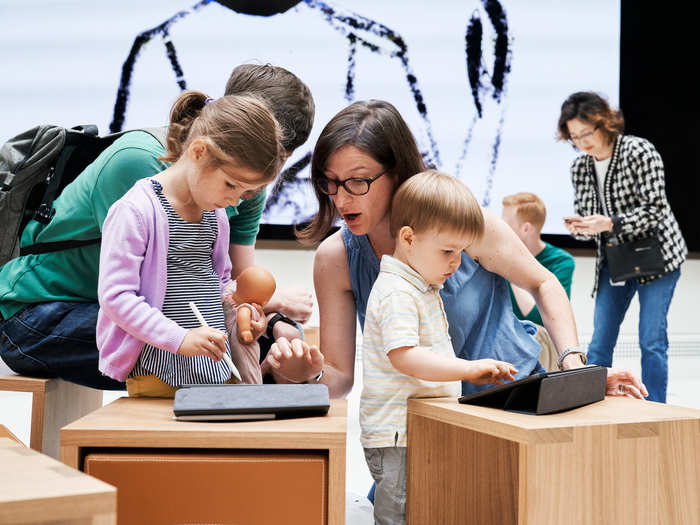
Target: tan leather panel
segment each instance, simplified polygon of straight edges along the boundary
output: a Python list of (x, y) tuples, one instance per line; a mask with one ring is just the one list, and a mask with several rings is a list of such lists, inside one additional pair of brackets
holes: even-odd
[(153, 450), (87, 454), (83, 468), (86, 473), (117, 487), (117, 519), (119, 525), (150, 524), (262, 524), (325, 524), (327, 520), (327, 500), (328, 456), (322, 452), (314, 451), (289, 452), (283, 451), (253, 451), (237, 452), (225, 451), (176, 452)]

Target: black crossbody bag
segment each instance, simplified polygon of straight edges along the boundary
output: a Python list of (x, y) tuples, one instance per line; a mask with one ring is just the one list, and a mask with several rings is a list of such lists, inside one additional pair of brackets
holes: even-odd
[(611, 280), (613, 282), (622, 282), (630, 279), (661, 274), (665, 271), (665, 265), (658, 237), (655, 233), (648, 237), (621, 243), (615, 237), (609, 236), (604, 241), (604, 248)]

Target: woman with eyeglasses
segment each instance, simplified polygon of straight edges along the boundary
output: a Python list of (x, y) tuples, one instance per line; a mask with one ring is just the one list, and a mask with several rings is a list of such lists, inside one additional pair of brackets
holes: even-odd
[[(382, 255), (393, 253), (395, 241), (390, 234), (389, 219), (392, 197), (402, 182), (425, 169), (418, 147), (407, 125), (396, 109), (385, 101), (371, 100), (354, 103), (334, 116), (321, 133), (313, 153), (311, 177), (319, 204), (319, 211), (308, 227), (298, 234), (302, 240), (317, 242), (325, 237), (339, 216), (345, 223), (341, 229), (321, 242), (314, 259), (314, 284), (320, 312), (320, 343), (325, 362), (313, 365), (299, 357), (289, 346), (279, 342), (270, 350), (285, 376), (295, 381), (319, 381), (328, 385), (332, 398), (349, 394), (354, 382), (356, 316), (363, 328), (368, 295), (378, 274)], [(445, 307), (452, 343), (457, 356), (466, 359), (491, 358), (510, 362), (519, 370), (518, 378), (543, 369), (538, 362), (540, 348), (534, 337), (534, 325), (517, 320), (513, 314), (506, 279), (531, 292), (536, 299), (545, 324), (562, 359), (561, 366), (565, 369), (584, 366), (585, 355), (579, 348), (574, 318), (565, 292), (555, 277), (538, 264), (510, 228), (496, 215), (484, 208), (485, 232), (482, 238), (468, 247), (455, 274), (447, 279), (440, 293)], [(647, 393), (638, 378), (629, 372), (611, 370), (608, 374), (608, 394), (622, 394), (621, 384), (629, 394), (639, 397)], [(465, 394), (481, 388), (464, 381), (462, 389)]]
[[(642, 380), (649, 390), (649, 400), (665, 403), (668, 372), (667, 313), (687, 250), (685, 242), (666, 197), (663, 161), (655, 148), (647, 139), (624, 134), (624, 120), (620, 111), (613, 110), (604, 98), (593, 92), (578, 92), (569, 96), (562, 105), (558, 125), (558, 139), (568, 141), (582, 153), (572, 164), (571, 173), (575, 196), (573, 201), (576, 215), (564, 218), (565, 225), (571, 234), (584, 239), (593, 238), (597, 241), (597, 259), (593, 295), (596, 299), (594, 314), (594, 333), (588, 348), (589, 363), (610, 366), (620, 327), (632, 298), (638, 292), (640, 305), (639, 338), (641, 349)], [(663, 270), (656, 274), (613, 283), (604, 247), (606, 243), (621, 243), (656, 236), (660, 244)]]

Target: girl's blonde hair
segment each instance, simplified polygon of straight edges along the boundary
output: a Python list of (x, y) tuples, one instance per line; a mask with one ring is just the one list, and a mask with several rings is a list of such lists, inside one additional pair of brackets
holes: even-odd
[(463, 234), (471, 234), (474, 240), (480, 239), (484, 231), (484, 220), (481, 207), (465, 184), (453, 176), (433, 170), (426, 170), (407, 179), (398, 189), (392, 201), (390, 224), (391, 235), (395, 237), (402, 226), (410, 226), (417, 234), (432, 230), (448, 230)]
[(216, 167), (228, 164), (234, 164), (263, 174), (263, 180), (259, 179), (253, 182), (271, 182), (277, 175), (283, 163), (283, 149), (281, 145), (282, 134), (279, 126), (273, 115), (264, 102), (252, 95), (230, 95), (215, 99), (209, 98), (206, 94), (195, 91), (184, 91), (172, 106), (167, 137), (167, 154), (159, 159), (168, 162), (176, 162), (194, 139), (198, 139), (206, 144), (210, 166)]

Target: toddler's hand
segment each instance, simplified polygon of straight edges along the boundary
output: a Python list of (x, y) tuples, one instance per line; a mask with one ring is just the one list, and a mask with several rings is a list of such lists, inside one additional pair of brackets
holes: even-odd
[(513, 380), (517, 370), (512, 364), (505, 362), (492, 359), (482, 359), (478, 360), (468, 361), (467, 371), (463, 379), (478, 385), (493, 384), (503, 384), (505, 380)]
[(226, 343), (227, 337), (225, 333), (220, 330), (207, 326), (203, 326), (195, 329), (190, 329), (186, 334), (180, 346), (176, 352), (181, 355), (189, 356), (204, 355), (216, 362), (221, 360), (226, 351)]

